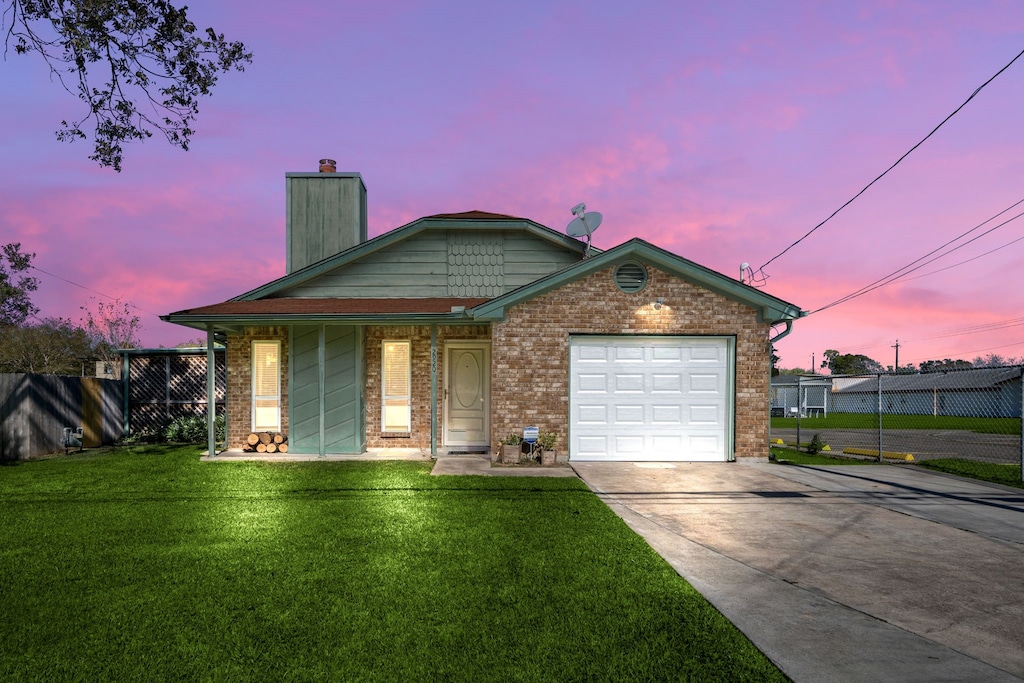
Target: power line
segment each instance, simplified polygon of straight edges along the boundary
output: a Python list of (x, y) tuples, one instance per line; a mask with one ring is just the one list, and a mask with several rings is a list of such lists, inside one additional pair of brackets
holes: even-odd
[(945, 267), (909, 278), (903, 278), (898, 281), (902, 282), (906, 282), (918, 279), (939, 273), (973, 261), (1005, 248), (1023, 240), (1024, 236), (1007, 243), (981, 254)]
[[(30, 268), (44, 274), (62, 281), (66, 283), (116, 302), (122, 301), (121, 297), (114, 297), (89, 287), (85, 286), (44, 270), (31, 264)], [(125, 301), (127, 305), (139, 311), (160, 318), (159, 314), (143, 309), (131, 302)]]
[(926, 254), (850, 294), (812, 311), (813, 314), (822, 311), (863, 295), (899, 280), (898, 279), (956, 251), (1023, 216), (1024, 212), (1018, 214), (961, 244), (926, 261), (930, 257), (982, 227), (1024, 202), (1023, 198), (974, 227), (941, 245)]
[(765, 277), (763, 269), (807, 238), (863, 194), (873, 185), (893, 169), (927, 140), (947, 122), (964, 108), (978, 93), (1008, 68), (1024, 54), (1024, 49), (1013, 58), (1013, 59), (975, 90), (964, 102), (945, 118), (923, 138), (900, 157), (884, 171), (848, 200), (805, 234), (757, 269)]

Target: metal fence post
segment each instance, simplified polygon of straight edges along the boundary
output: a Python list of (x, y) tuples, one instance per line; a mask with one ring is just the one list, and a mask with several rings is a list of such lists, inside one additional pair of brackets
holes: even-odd
[(882, 454), (883, 442), (883, 430), (882, 407), (882, 389), (881, 372), (877, 376), (877, 410), (878, 426), (877, 443), (878, 447), (877, 460), (880, 464), (883, 460)]
[(801, 424), (800, 395), (801, 391), (802, 377), (798, 377), (797, 382), (797, 396), (796, 405), (797, 409), (796, 424), (796, 450), (799, 451), (801, 442)]

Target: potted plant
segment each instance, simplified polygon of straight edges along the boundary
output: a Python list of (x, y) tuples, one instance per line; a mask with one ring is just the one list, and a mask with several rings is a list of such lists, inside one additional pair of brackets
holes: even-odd
[(538, 437), (538, 442), (541, 452), (541, 465), (551, 465), (555, 464), (556, 458), (555, 446), (557, 442), (557, 435), (553, 432), (541, 432)]
[(522, 437), (514, 433), (511, 433), (500, 439), (501, 449), (501, 462), (504, 464), (518, 464), (520, 458)]

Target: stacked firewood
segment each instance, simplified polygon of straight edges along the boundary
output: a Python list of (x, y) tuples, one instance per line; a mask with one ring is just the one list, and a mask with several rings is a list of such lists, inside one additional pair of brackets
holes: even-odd
[(279, 432), (253, 432), (248, 435), (245, 446), (243, 444), (243, 451), (247, 452), (270, 453), (288, 453), (287, 436)]

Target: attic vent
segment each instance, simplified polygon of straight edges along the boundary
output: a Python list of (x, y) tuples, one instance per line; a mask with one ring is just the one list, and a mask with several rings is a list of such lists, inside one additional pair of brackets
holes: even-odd
[(625, 262), (617, 267), (614, 274), (614, 279), (617, 286), (623, 291), (627, 293), (635, 293), (641, 291), (645, 286), (647, 282), (647, 270), (642, 264), (635, 262)]

